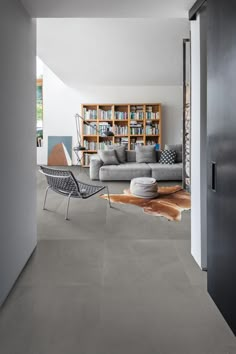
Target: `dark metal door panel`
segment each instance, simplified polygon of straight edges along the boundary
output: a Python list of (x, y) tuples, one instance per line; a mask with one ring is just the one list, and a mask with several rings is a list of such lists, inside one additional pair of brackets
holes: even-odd
[(236, 335), (236, 0), (208, 0), (207, 10), (208, 14), (208, 106), (207, 129), (208, 151), (208, 199), (207, 210), (208, 220), (207, 224), (208, 234), (208, 290), (211, 296)]

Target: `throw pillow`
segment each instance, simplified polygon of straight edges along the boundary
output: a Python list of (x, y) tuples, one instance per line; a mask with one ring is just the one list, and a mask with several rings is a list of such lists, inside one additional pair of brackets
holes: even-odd
[(175, 150), (176, 152), (176, 161), (177, 163), (182, 162), (182, 144), (177, 144), (167, 145), (166, 143), (165, 148), (165, 150)]
[(176, 151), (172, 150), (163, 150), (161, 153), (161, 154), (160, 158), (159, 163), (164, 164), (174, 164), (176, 159)]
[(104, 165), (119, 165), (119, 162), (117, 158), (115, 150), (98, 150), (98, 154)]
[(107, 145), (105, 149), (108, 150), (115, 150), (117, 157), (120, 163), (125, 163), (126, 161), (126, 147), (123, 145)]
[(154, 163), (158, 160), (156, 160), (156, 156), (155, 145), (151, 145), (149, 146), (136, 146), (135, 151), (136, 149), (136, 162), (141, 163)]

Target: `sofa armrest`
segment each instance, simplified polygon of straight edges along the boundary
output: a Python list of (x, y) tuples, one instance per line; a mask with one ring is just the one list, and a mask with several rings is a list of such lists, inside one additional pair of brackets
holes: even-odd
[(103, 164), (102, 160), (101, 160), (97, 154), (91, 157), (90, 164), (90, 179), (93, 180), (99, 180), (99, 171)]

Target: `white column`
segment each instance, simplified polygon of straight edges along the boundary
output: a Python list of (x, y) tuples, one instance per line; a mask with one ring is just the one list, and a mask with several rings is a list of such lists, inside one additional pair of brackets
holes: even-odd
[(196, 21), (191, 21), (191, 196), (192, 200), (191, 219), (191, 253), (201, 269), (207, 269), (207, 246), (206, 217), (207, 186), (206, 169), (206, 121), (206, 99), (207, 95), (206, 88), (207, 77), (206, 58), (206, 9), (203, 13), (198, 14)]

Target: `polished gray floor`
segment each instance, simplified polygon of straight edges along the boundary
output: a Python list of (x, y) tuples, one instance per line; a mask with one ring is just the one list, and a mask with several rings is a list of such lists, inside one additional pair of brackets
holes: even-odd
[[(0, 312), (0, 354), (236, 354), (236, 340), (232, 333), (206, 291), (206, 273), (200, 271), (190, 254), (190, 212), (184, 212), (182, 222), (169, 222), (163, 218), (146, 215), (138, 207), (126, 205), (115, 205), (111, 210), (105, 201), (96, 196), (86, 201), (71, 200), (70, 221), (64, 221), (65, 199), (51, 192), (48, 198), (48, 211), (41, 211), (44, 190), (46, 185), (43, 176), (38, 175), (38, 246), (12, 292)], [(109, 183), (111, 192), (121, 192), (128, 183)], [(85, 172), (80, 175), (83, 180), (87, 179)], [(78, 168), (73, 169), (78, 175)]]

